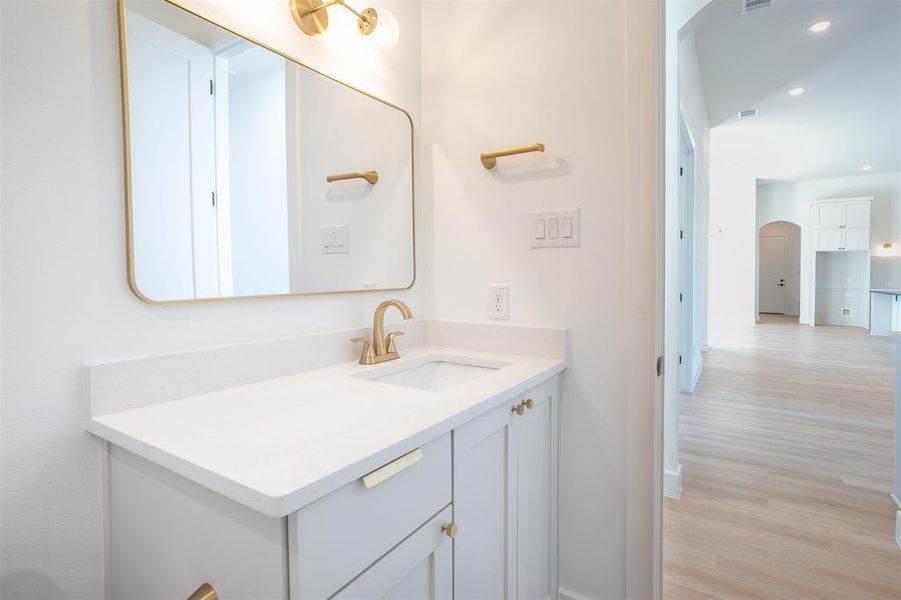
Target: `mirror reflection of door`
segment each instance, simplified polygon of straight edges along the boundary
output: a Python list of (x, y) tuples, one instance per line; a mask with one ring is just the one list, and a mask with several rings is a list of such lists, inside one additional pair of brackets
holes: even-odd
[(760, 236), (760, 298), (759, 309), (761, 313), (785, 314), (785, 287), (786, 265), (786, 238), (782, 236)]

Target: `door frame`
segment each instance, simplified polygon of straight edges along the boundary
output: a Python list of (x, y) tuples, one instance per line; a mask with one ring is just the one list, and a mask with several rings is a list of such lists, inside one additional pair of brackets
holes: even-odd
[(677, 350), (680, 358), (678, 373), (678, 387), (680, 391), (692, 392), (694, 388), (694, 321), (693, 317), (694, 301), (694, 212), (695, 190), (694, 180), (695, 168), (695, 143), (680, 111), (679, 120), (679, 170), (678, 215), (680, 235), (678, 247), (678, 275), (680, 299), (678, 314)]
[[(765, 235), (759, 232), (758, 237), (758, 297), (757, 301), (758, 311), (758, 321), (760, 314), (780, 314), (784, 315), (787, 313), (786, 290), (785, 282), (788, 268), (789, 268), (788, 251), (788, 238), (784, 235)], [(778, 239), (782, 239), (783, 269), (782, 312), (775, 312), (763, 311), (761, 308), (762, 305), (760, 301), (762, 287), (761, 284), (761, 275), (763, 271), (762, 246), (760, 242), (764, 239)]]

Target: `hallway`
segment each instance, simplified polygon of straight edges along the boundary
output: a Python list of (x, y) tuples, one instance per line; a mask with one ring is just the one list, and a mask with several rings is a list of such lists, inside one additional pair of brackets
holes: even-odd
[(684, 470), (682, 499), (665, 501), (665, 595), (668, 600), (744, 598), (789, 599), (809, 598), (876, 599), (901, 598), (901, 551), (893, 541), (894, 505), (891, 497), (893, 345), (888, 338), (874, 338), (861, 328), (800, 326), (796, 319), (768, 316), (726, 347), (712, 349), (704, 356), (704, 370), (695, 393), (680, 396), (680, 458)]

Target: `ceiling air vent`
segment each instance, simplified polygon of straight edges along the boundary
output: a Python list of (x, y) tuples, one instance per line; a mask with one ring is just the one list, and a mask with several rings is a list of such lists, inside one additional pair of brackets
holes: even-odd
[(749, 109), (742, 111), (738, 114), (739, 118), (743, 119), (755, 117), (758, 115), (758, 109)]
[(746, 14), (771, 7), (775, 0), (742, 0), (742, 14)]

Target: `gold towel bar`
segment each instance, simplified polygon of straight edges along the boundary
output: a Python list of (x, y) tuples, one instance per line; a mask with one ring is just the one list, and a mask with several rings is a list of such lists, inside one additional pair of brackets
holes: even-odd
[(375, 185), (379, 179), (379, 175), (377, 171), (366, 171), (362, 172), (351, 172), (332, 175), (327, 176), (326, 180), (330, 183), (336, 181), (352, 179), (365, 179), (370, 184)]
[(203, 583), (187, 600), (218, 600), (218, 595), (213, 587), (207, 583)]
[(499, 150), (484, 152), (480, 155), (481, 162), (485, 169), (490, 170), (496, 165), (498, 157), (501, 157), (530, 152), (545, 152), (545, 146), (541, 143), (533, 143)]

